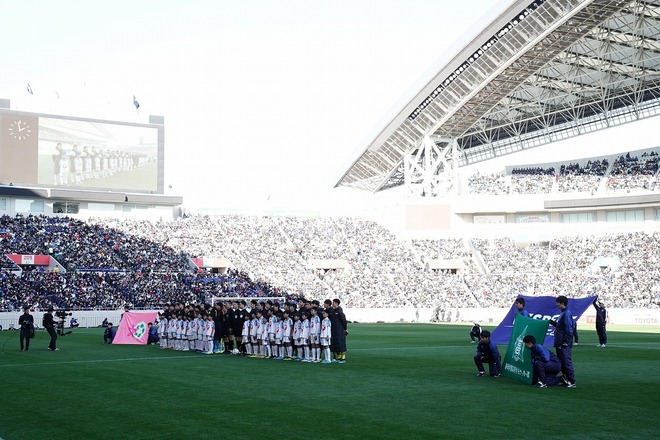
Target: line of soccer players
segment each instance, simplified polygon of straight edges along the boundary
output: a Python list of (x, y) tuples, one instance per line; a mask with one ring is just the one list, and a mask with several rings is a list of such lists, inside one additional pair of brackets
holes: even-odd
[[(270, 358), (282, 360), (297, 360), (303, 362), (332, 363), (330, 347), (331, 333), (331, 324), (327, 309), (323, 309), (319, 317), (317, 307), (309, 307), (298, 311), (280, 310), (278, 303), (266, 309), (254, 308), (248, 312), (243, 301), (234, 305), (233, 311), (237, 311), (236, 318), (244, 317), (242, 328), (235, 322), (230, 326), (233, 330), (230, 338), (216, 336), (216, 320), (212, 311), (196, 310), (165, 313), (160, 314), (158, 328), (160, 339), (160, 347), (184, 351), (196, 351), (206, 354), (225, 352), (223, 345), (226, 339), (231, 346), (226, 352), (258, 358)], [(233, 350), (234, 339), (238, 348)], [(343, 359), (334, 360), (343, 364)]]

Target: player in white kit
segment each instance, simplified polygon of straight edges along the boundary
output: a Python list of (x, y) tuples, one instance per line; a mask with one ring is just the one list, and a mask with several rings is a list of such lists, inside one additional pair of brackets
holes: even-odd
[(321, 324), (320, 339), (320, 343), (323, 349), (324, 358), (322, 362), (327, 364), (331, 363), (331, 353), (330, 349), (331, 331), (331, 322), (328, 316), (328, 312), (325, 308), (322, 313), (323, 317)]

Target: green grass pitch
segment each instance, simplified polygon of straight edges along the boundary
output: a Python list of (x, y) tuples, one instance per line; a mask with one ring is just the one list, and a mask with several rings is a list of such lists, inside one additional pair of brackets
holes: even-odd
[[(580, 328), (581, 344), (573, 348), (578, 388), (536, 388), (505, 378), (477, 377), (472, 359), (476, 346), (469, 343), (469, 326), (455, 325), (407, 324), (354, 324), (349, 326), (347, 364), (312, 364), (163, 350), (150, 346), (111, 346), (102, 344), (102, 329), (81, 329), (58, 339), (59, 352), (47, 351), (48, 335), (39, 330), (28, 353), (19, 351), (18, 332), (0, 331), (0, 344), (5, 345), (0, 357), (0, 438), (5, 440), (24, 439), (355, 439), (656, 439), (660, 428), (660, 337), (656, 328), (646, 328), (645, 332), (609, 331), (610, 345), (598, 349), (596, 332)], [(499, 346), (503, 356), (507, 347)]]

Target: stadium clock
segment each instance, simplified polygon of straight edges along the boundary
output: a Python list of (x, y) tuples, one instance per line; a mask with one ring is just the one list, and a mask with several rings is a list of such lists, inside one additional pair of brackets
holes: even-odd
[(10, 123), (8, 129), (11, 136), (15, 139), (20, 141), (28, 138), (32, 134), (31, 128), (29, 124), (21, 120), (15, 120)]

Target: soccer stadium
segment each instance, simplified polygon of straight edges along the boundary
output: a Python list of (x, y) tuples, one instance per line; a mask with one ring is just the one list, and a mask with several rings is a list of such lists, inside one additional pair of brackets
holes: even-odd
[[(185, 209), (185, 198), (167, 191), (165, 171), (167, 115), (149, 115), (139, 122), (14, 109), (10, 99), (0, 99), (0, 370), (5, 389), (0, 400), (0, 439), (63, 438), (374, 438), (656, 438), (660, 425), (657, 415), (660, 337), (660, 143), (638, 143), (632, 134), (618, 151), (598, 151), (589, 137), (637, 126), (656, 131), (660, 104), (660, 0), (514, 0), (501, 2), (470, 37), (459, 40), (441, 61), (439, 69), (384, 124), (339, 175), (334, 187), (388, 200), (382, 207), (350, 215), (300, 215), (284, 212), (219, 214)], [(469, 329), (476, 323), (495, 334), (520, 296), (538, 321), (557, 319), (558, 311), (532, 310), (535, 299), (561, 296), (586, 305), (573, 313), (577, 327), (573, 352), (577, 385), (540, 390), (499, 375), (476, 377)], [(306, 353), (301, 362), (275, 362), (292, 355), (249, 345), (250, 328), (239, 345), (237, 329), (199, 343), (167, 344), (168, 328), (158, 329), (159, 341), (147, 339), (146, 315), (154, 327), (176, 307), (193, 319), (246, 309), (240, 319), (275, 304), (307, 319), (307, 309), (337, 298), (347, 322), (345, 357)], [(46, 350), (50, 336), (41, 322), (52, 309), (57, 316), (57, 354)], [(104, 343), (108, 321), (119, 335), (145, 333), (140, 343)], [(35, 318), (29, 353), (24, 352), (19, 320), (25, 311)], [(596, 299), (607, 306), (608, 344), (598, 338)], [(571, 141), (571, 157), (553, 154), (553, 146)], [(505, 354), (508, 337), (498, 347)]]

